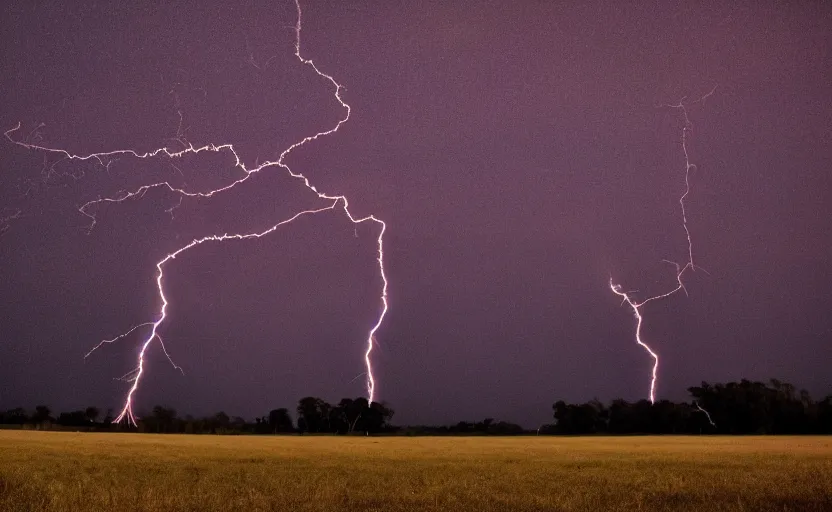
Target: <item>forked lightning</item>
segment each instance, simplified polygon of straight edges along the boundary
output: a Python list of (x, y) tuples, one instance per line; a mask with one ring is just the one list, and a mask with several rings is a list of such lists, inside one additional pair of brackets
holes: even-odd
[(171, 359), (158, 332), (160, 327), (166, 319), (168, 302), (163, 285), (164, 267), (170, 261), (182, 255), (188, 250), (204, 243), (260, 238), (301, 217), (332, 210), (340, 205), (350, 220), (355, 225), (369, 221), (379, 225), (377, 259), (381, 278), (383, 283), (380, 297), (381, 309), (377, 320), (368, 333), (364, 355), (366, 370), (366, 388), (369, 402), (374, 402), (376, 384), (372, 369), (371, 356), (377, 331), (381, 326), (388, 309), (388, 284), (384, 265), (383, 238), (387, 224), (373, 215), (357, 218), (350, 213), (348, 199), (342, 195), (331, 195), (318, 191), (302, 173), (293, 172), (285, 162), (285, 158), (294, 150), (321, 137), (334, 133), (349, 119), (351, 109), (341, 96), (342, 86), (330, 75), (322, 72), (311, 59), (304, 58), (301, 54), (301, 30), (302, 12), (299, 0), (295, 0), (297, 19), (294, 29), (295, 33), (294, 54), (302, 64), (310, 67), (319, 76), (329, 81), (334, 88), (334, 96), (345, 111), (344, 116), (330, 129), (307, 136), (285, 149), (276, 161), (265, 162), (249, 170), (231, 144), (207, 144), (198, 148), (189, 143), (182, 151), (171, 151), (165, 147), (142, 153), (129, 149), (80, 155), (73, 154), (65, 150), (14, 140), (13, 135), (21, 128), (20, 124), (4, 133), (8, 140), (27, 149), (60, 155), (60, 160), (93, 160), (106, 168), (117, 157), (178, 159), (206, 151), (229, 152), (235, 157), (235, 167), (243, 172), (242, 177), (222, 187), (205, 192), (185, 190), (166, 181), (144, 185), (132, 191), (124, 192), (113, 197), (101, 198), (87, 202), (79, 208), (80, 212), (90, 218), (89, 231), (95, 227), (96, 218), (92, 208), (102, 203), (118, 203), (134, 198), (141, 198), (149, 189), (164, 188), (182, 198), (208, 198), (241, 184), (263, 169), (276, 166), (284, 169), (293, 177), (298, 179), (321, 199), (329, 204), (320, 208), (301, 211), (274, 224), (266, 230), (257, 232), (209, 235), (195, 240), (166, 255), (156, 263), (156, 282), (161, 305), (155, 320), (137, 324), (115, 338), (100, 342), (85, 357), (103, 345), (115, 342), (145, 328), (151, 330), (142, 343), (137, 366), (120, 379), (132, 382), (120, 413), (114, 422), (127, 421), (136, 425), (136, 417), (133, 409), (134, 397), (145, 371), (145, 353), (154, 340), (158, 341), (170, 361), (178, 369)]

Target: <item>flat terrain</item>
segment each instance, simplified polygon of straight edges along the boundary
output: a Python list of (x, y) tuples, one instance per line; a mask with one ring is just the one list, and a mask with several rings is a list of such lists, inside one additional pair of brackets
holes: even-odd
[(832, 437), (591, 437), (575, 438), (549, 437), (492, 438), (458, 437), (387, 438), (286, 436), (260, 437), (112, 434), (0, 431), (0, 510), (65, 511), (105, 510), (110, 511), (247, 511), (270, 510), (305, 511), (481, 511), (490, 510), (523, 511), (567, 510), (590, 511), (642, 510), (735, 511), (832, 510)]

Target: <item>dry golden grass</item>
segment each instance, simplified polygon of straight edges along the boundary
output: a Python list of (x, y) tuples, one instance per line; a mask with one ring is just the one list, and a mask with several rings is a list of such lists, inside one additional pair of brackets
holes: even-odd
[(136, 511), (250, 511), (273, 510), (302, 511), (501, 511), (748, 510), (832, 510), (832, 437), (670, 437), (566, 438), (549, 437), (487, 438), (240, 437), (69, 433), (0, 431), (0, 511)]

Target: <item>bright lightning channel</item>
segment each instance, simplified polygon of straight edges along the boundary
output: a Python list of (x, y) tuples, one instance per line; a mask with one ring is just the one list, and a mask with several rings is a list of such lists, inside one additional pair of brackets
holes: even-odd
[[(620, 284), (615, 284), (611, 276), (608, 284), (613, 292), (622, 298), (622, 304), (626, 302), (630, 306), (637, 321), (635, 333), (635, 339), (638, 345), (644, 348), (653, 359), (649, 392), (650, 403), (655, 403), (656, 384), (659, 364), (659, 356), (642, 338), (642, 329), (644, 318), (641, 311), (642, 306), (650, 302), (663, 299), (682, 291), (687, 292), (682, 279), (687, 270), (695, 271), (698, 267), (694, 264), (692, 240), (688, 225), (685, 201), (690, 192), (690, 173), (696, 169), (696, 165), (690, 162), (687, 144), (687, 138), (692, 126), (685, 103), (684, 97), (675, 104), (669, 104), (664, 106), (682, 111), (684, 122), (682, 130), (681, 141), (685, 162), (685, 172), (684, 176), (685, 188), (678, 201), (680, 205), (682, 224), (686, 235), (688, 248), (688, 259), (683, 266), (678, 263), (664, 260), (675, 267), (677, 286), (668, 292), (650, 297), (641, 301), (637, 301), (629, 294), (633, 292), (624, 292)], [(711, 91), (698, 99), (687, 104), (701, 103), (715, 92), (716, 85)], [(699, 407), (703, 412), (708, 413)]]
[(141, 186), (135, 190), (122, 192), (113, 197), (95, 199), (82, 205), (78, 211), (90, 219), (89, 232), (95, 227), (96, 215), (89, 209), (102, 203), (119, 203), (132, 198), (141, 198), (150, 189), (165, 188), (183, 198), (208, 198), (241, 184), (263, 169), (274, 166), (285, 169), (292, 177), (298, 179), (321, 199), (328, 201), (328, 205), (320, 208), (301, 211), (275, 224), (263, 231), (250, 233), (216, 234), (197, 239), (168, 254), (156, 263), (157, 273), (156, 282), (161, 305), (158, 317), (154, 320), (138, 324), (113, 339), (103, 340), (84, 356), (89, 356), (103, 345), (115, 342), (142, 328), (150, 327), (150, 333), (142, 343), (137, 366), (118, 380), (132, 382), (120, 413), (115, 419), (115, 423), (126, 421), (136, 426), (136, 417), (133, 410), (134, 397), (145, 370), (145, 354), (152, 341), (157, 340), (173, 366), (181, 371), (169, 356), (158, 330), (166, 319), (168, 303), (163, 286), (164, 265), (192, 248), (207, 242), (219, 242), (260, 238), (301, 217), (335, 209), (340, 203), (349, 220), (356, 225), (369, 221), (380, 225), (377, 241), (377, 260), (381, 279), (383, 283), (380, 296), (381, 310), (376, 321), (368, 333), (364, 355), (366, 370), (366, 387), (369, 403), (374, 402), (376, 382), (372, 369), (371, 355), (375, 342), (376, 334), (382, 323), (388, 310), (388, 284), (384, 264), (383, 237), (386, 230), (386, 223), (373, 215), (357, 218), (350, 212), (347, 198), (342, 195), (331, 195), (321, 192), (301, 173), (295, 172), (283, 161), (292, 151), (321, 137), (335, 133), (350, 118), (351, 108), (341, 97), (343, 86), (330, 75), (321, 71), (311, 59), (304, 58), (301, 54), (301, 32), (302, 12), (299, 0), (295, 0), (297, 19), (294, 29), (295, 33), (294, 55), (304, 65), (311, 67), (317, 75), (329, 81), (335, 88), (334, 96), (345, 111), (345, 115), (330, 129), (307, 136), (285, 149), (276, 161), (268, 161), (250, 169), (244, 164), (232, 144), (215, 145), (211, 143), (197, 148), (188, 142), (182, 151), (171, 151), (165, 147), (142, 153), (129, 149), (80, 155), (73, 154), (65, 150), (33, 144), (13, 139), (12, 134), (21, 129), (21, 124), (5, 132), (6, 139), (27, 149), (60, 155), (60, 159), (52, 165), (50, 171), (62, 160), (92, 160), (105, 167), (109, 166), (115, 157), (132, 157), (142, 159), (161, 157), (173, 159), (208, 151), (215, 152), (230, 152), (235, 158), (234, 166), (244, 172), (242, 177), (222, 187), (205, 192), (189, 191), (165, 181)]

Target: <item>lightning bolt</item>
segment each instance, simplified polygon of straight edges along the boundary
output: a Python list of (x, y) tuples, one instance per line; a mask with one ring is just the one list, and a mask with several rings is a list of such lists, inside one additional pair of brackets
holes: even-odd
[(693, 402), (698, 411), (704, 413), (708, 421), (712, 427), (716, 427), (716, 425), (712, 419), (712, 418), (708, 411), (701, 407), (697, 401)]
[(172, 360), (158, 331), (167, 318), (168, 302), (163, 285), (165, 265), (190, 249), (208, 242), (223, 242), (261, 238), (302, 217), (336, 209), (339, 205), (352, 223), (356, 225), (371, 221), (379, 226), (377, 245), (377, 259), (382, 285), (380, 297), (381, 309), (376, 321), (368, 332), (364, 354), (366, 370), (366, 389), (369, 402), (374, 402), (376, 382), (372, 369), (371, 355), (376, 341), (376, 334), (382, 324), (388, 309), (388, 282), (384, 264), (383, 237), (387, 227), (384, 221), (374, 216), (356, 217), (350, 212), (348, 199), (343, 195), (332, 195), (319, 191), (304, 174), (293, 171), (284, 161), (292, 151), (320, 138), (335, 133), (350, 118), (351, 108), (340, 95), (344, 87), (330, 75), (321, 71), (313, 61), (301, 55), (302, 12), (299, 0), (295, 0), (296, 12), (294, 55), (303, 65), (310, 67), (318, 76), (327, 80), (334, 88), (334, 97), (344, 110), (344, 114), (332, 128), (305, 137), (286, 148), (275, 161), (268, 161), (251, 168), (246, 167), (232, 144), (207, 144), (198, 148), (183, 140), (181, 126), (181, 118), (176, 140), (186, 147), (179, 151), (171, 151), (165, 146), (146, 153), (128, 149), (82, 155), (73, 154), (65, 150), (26, 142), (32, 135), (20, 141), (11, 136), (21, 128), (21, 124), (3, 133), (9, 141), (26, 149), (57, 155), (58, 159), (45, 173), (50, 174), (60, 161), (94, 161), (107, 169), (117, 158), (123, 157), (143, 159), (162, 158), (173, 160), (204, 152), (228, 152), (235, 158), (234, 167), (242, 171), (242, 176), (227, 185), (207, 191), (190, 191), (166, 181), (143, 185), (132, 191), (124, 191), (112, 197), (99, 198), (80, 205), (79, 212), (91, 220), (86, 232), (91, 232), (97, 221), (94, 208), (103, 203), (118, 203), (143, 197), (151, 189), (165, 189), (179, 196), (181, 202), (169, 210), (169, 214), (181, 204), (182, 199), (209, 198), (240, 185), (262, 170), (271, 167), (282, 168), (329, 205), (318, 208), (300, 211), (260, 232), (214, 234), (196, 239), (168, 254), (156, 263), (156, 284), (161, 305), (155, 320), (140, 323), (114, 338), (101, 341), (86, 354), (85, 359), (101, 347), (127, 337), (137, 331), (149, 327), (149, 332), (142, 343), (136, 367), (118, 379), (131, 383), (120, 413), (115, 419), (115, 423), (126, 421), (134, 425), (137, 419), (133, 410), (134, 397), (146, 369), (145, 353), (153, 341), (158, 341), (171, 364), (182, 371)]
[[(653, 359), (650, 382), (649, 395), (651, 403), (655, 403), (655, 394), (659, 360), (658, 354), (643, 340), (641, 332), (644, 320), (641, 309), (646, 304), (666, 298), (682, 290), (687, 296), (687, 291), (683, 282), (683, 276), (689, 270), (695, 271), (698, 267), (694, 264), (693, 251), (693, 245), (688, 223), (685, 201), (690, 192), (690, 173), (696, 169), (696, 165), (691, 163), (687, 145), (687, 138), (693, 126), (689, 117), (685, 102), (686, 98), (682, 98), (675, 104), (667, 104), (662, 106), (682, 111), (684, 123), (682, 130), (681, 141), (685, 162), (685, 171), (684, 175), (685, 189), (678, 201), (680, 206), (682, 223), (687, 239), (688, 259), (683, 265), (667, 260), (662, 260), (674, 266), (676, 270), (675, 274), (677, 285), (669, 291), (640, 301), (634, 299), (631, 292), (625, 292), (620, 284), (615, 284), (611, 275), (609, 282), (610, 290), (622, 298), (622, 304), (626, 302), (630, 307), (637, 320), (635, 334), (635, 340)], [(688, 105), (703, 102), (715, 92), (716, 85), (711, 91), (696, 100), (689, 102)]]

